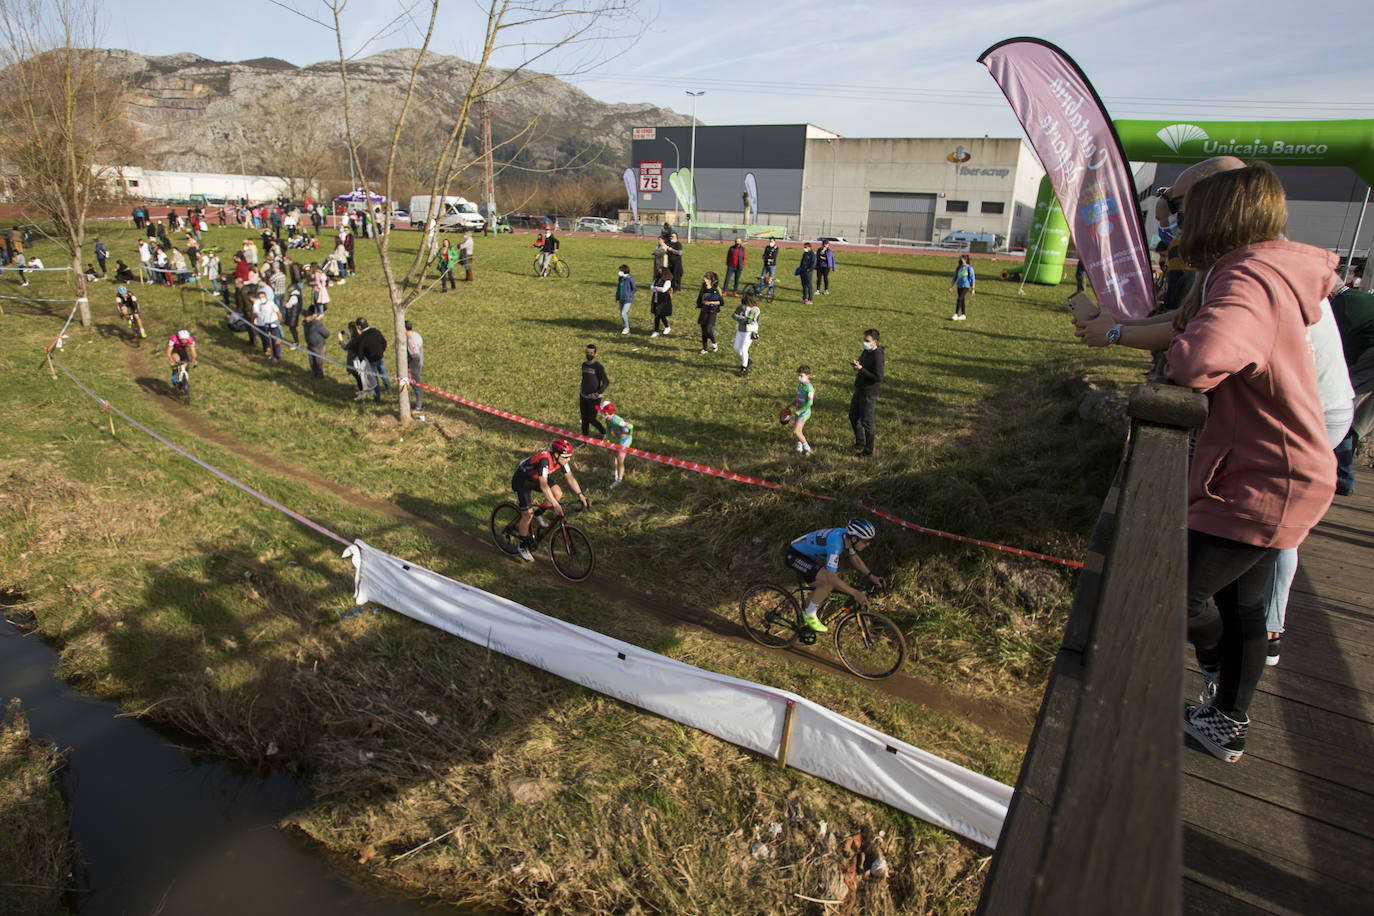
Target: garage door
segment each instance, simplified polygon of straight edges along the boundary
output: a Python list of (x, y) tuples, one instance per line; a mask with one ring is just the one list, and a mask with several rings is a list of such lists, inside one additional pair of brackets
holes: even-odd
[(865, 234), (871, 237), (901, 238), (928, 241), (933, 238), (936, 194), (870, 192), (870, 204), (867, 230)]

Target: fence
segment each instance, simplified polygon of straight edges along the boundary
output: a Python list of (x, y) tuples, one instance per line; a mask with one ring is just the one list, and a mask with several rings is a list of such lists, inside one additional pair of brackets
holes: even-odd
[(1181, 711), (1186, 563), (1186, 472), (1190, 431), (1206, 422), (1205, 396), (1159, 382), (1138, 387), (1130, 399), (1131, 432), (1125, 456), (1096, 524), (1071, 612), (980, 902), (979, 916), (1074, 914), (1177, 914), (1181, 908)]

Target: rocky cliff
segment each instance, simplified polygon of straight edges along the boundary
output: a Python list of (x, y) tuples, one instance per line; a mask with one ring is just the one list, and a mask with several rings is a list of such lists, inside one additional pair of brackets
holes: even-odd
[[(129, 83), (128, 118), (141, 139), (143, 167), (175, 170), (277, 174), (302, 168), (282, 159), (327, 152), (332, 163), (342, 162), (344, 127), (343, 89), (337, 62), (321, 62), (304, 68), (273, 58), (221, 63), (190, 54), (148, 57), (124, 50), (107, 50), (105, 64)], [(513, 87), (492, 95), (492, 135), (497, 145), (516, 137), (532, 122), (535, 128), (497, 149), (497, 159), (535, 167), (590, 162), (592, 173), (617, 174), (628, 161), (631, 126), (690, 123), (687, 116), (646, 104), (605, 104), (559, 79), (529, 74), (533, 81), (517, 78)], [(417, 51), (388, 51), (349, 64), (350, 100), (355, 127), (370, 138), (374, 154), (383, 151)], [(472, 77), (473, 64), (455, 57), (428, 54), (418, 82), (409, 147), (421, 145), (449, 129), (458, 116), (463, 94)], [(468, 132), (467, 147), (480, 149), (476, 117)]]

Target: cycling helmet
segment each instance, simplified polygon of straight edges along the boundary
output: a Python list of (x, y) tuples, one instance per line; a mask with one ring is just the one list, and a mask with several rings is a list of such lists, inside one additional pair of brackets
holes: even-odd
[(858, 517), (850, 519), (846, 527), (845, 532), (859, 540), (872, 540), (876, 535), (876, 530), (873, 524), (864, 519)]
[(128, 294), (128, 290), (126, 286), (121, 285), (117, 289), (117, 294), (121, 296)]
[(559, 457), (569, 455), (573, 452), (573, 445), (568, 441), (564, 439), (555, 439), (550, 446), (550, 451), (555, 457)]
[(616, 410), (615, 404), (609, 400), (604, 400), (598, 405), (597, 410), (604, 414), (613, 415)]
[(177, 332), (176, 336), (179, 341), (186, 342), (191, 340), (191, 335), (188, 330), (182, 329)]

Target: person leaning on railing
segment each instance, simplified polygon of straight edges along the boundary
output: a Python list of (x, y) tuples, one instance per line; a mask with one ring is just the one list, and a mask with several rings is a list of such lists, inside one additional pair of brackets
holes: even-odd
[(1188, 633), (1206, 680), (1200, 703), (1186, 707), (1184, 728), (1216, 757), (1233, 763), (1244, 753), (1249, 706), (1266, 662), (1265, 600), (1279, 549), (1297, 547), (1329, 507), (1335, 489), (1335, 459), (1329, 443), (1306, 329), (1321, 318), (1321, 302), (1337, 284), (1335, 254), (1282, 239), (1288, 215), (1282, 186), (1268, 165), (1258, 164), (1205, 177), (1188, 190), (1181, 253), (1201, 276), (1177, 313), (1165, 360), (1165, 376), (1175, 383), (1208, 393), (1210, 419), (1198, 435), (1188, 480)]

